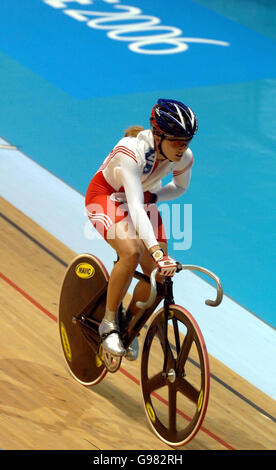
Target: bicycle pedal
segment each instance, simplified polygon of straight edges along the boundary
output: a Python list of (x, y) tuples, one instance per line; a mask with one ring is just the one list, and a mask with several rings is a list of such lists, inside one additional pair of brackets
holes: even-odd
[(122, 358), (121, 356), (114, 356), (108, 352), (103, 350), (104, 362), (105, 366), (109, 372), (114, 373), (118, 370), (121, 364)]

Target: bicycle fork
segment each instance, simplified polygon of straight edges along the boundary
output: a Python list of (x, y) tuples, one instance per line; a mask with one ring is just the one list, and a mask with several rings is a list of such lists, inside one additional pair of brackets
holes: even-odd
[(172, 278), (170, 277), (165, 277), (164, 286), (165, 291), (164, 308), (164, 359), (162, 376), (166, 377), (166, 378), (170, 375), (167, 373), (168, 353), (169, 344), (168, 337), (168, 322), (170, 315), (170, 311), (169, 309), (170, 305), (174, 304), (173, 289), (173, 285)]

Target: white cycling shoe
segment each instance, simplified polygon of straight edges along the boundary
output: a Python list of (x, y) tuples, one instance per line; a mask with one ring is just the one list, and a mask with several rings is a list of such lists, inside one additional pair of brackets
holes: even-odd
[(130, 361), (134, 361), (138, 358), (139, 350), (139, 344), (137, 336), (132, 342), (127, 349), (125, 349), (121, 340), (119, 327), (116, 321), (112, 322), (103, 319), (99, 327), (99, 333), (101, 337), (104, 350), (115, 356), (125, 356), (126, 359)]
[(113, 321), (113, 322), (106, 320), (102, 320), (99, 327), (99, 333), (101, 337), (104, 350), (115, 356), (123, 356), (126, 354), (126, 350), (123, 345), (120, 336), (120, 331), (117, 322)]

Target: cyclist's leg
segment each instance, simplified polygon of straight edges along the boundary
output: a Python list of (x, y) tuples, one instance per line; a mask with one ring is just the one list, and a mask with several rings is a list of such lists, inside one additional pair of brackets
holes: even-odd
[[(129, 215), (127, 215), (123, 205), (120, 205), (112, 200), (107, 194), (99, 194), (91, 199), (87, 208), (89, 217), (94, 226), (117, 253), (119, 259), (115, 265), (110, 275), (107, 293), (107, 300), (105, 316), (100, 326), (99, 332), (101, 336), (105, 338), (102, 345), (113, 354), (124, 355), (125, 353), (120, 337), (118, 325), (118, 309), (123, 299), (132, 280), (134, 272), (145, 252), (142, 269), (149, 275), (154, 266), (151, 258), (142, 241), (137, 238), (137, 235)], [(164, 230), (161, 217), (155, 205), (148, 216), (152, 222), (158, 241), (165, 239)], [(138, 286), (137, 291), (139, 295), (139, 287)]]
[(123, 220), (109, 228), (107, 240), (117, 254), (119, 259), (115, 264), (113, 269), (110, 275), (107, 296), (107, 309), (113, 311), (118, 309), (128, 289), (133, 277), (134, 272), (144, 255), (145, 248), (142, 241), (137, 238), (134, 227), (130, 221)]
[(121, 204), (111, 199), (110, 195), (105, 193), (99, 193), (90, 198), (89, 203), (86, 207), (89, 219), (96, 229), (101, 235), (111, 246), (116, 252), (119, 258), (112, 271), (109, 280), (107, 296), (107, 318), (108, 316), (108, 311), (115, 312), (117, 311), (126, 293), (132, 278), (134, 272), (144, 250), (144, 245), (137, 237), (134, 227), (124, 204)]
[(141, 258), (144, 249), (143, 244), (136, 236), (135, 230), (130, 220), (123, 220), (111, 226), (108, 230), (106, 240), (112, 247), (116, 251), (119, 258), (115, 264), (110, 275), (107, 293), (106, 313), (100, 327), (99, 331), (103, 339), (103, 347), (112, 354), (123, 355), (126, 353), (120, 337), (118, 314), (119, 307), (123, 299), (132, 280), (134, 272)]

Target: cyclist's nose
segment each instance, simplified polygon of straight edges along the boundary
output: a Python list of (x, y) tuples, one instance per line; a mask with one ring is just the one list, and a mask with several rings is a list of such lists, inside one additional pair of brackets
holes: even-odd
[(178, 142), (176, 146), (179, 150), (183, 150), (184, 151), (188, 146), (188, 144), (180, 142), (179, 143)]
[(187, 142), (183, 141), (179, 140), (181, 141), (175, 141), (175, 145), (179, 146), (180, 147), (185, 147), (187, 144)]

